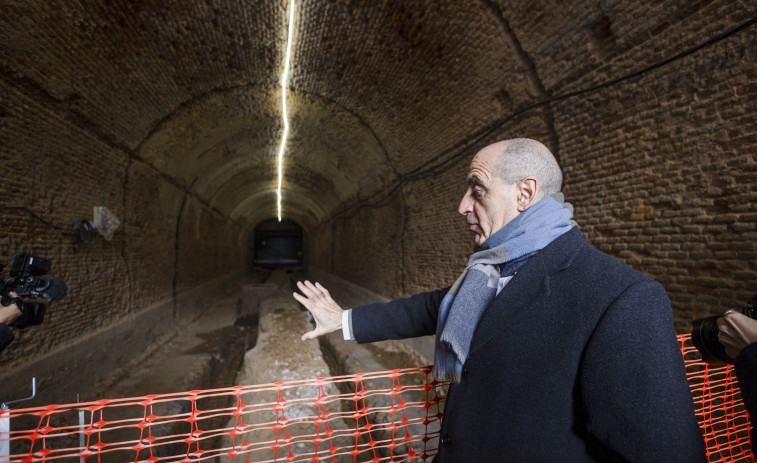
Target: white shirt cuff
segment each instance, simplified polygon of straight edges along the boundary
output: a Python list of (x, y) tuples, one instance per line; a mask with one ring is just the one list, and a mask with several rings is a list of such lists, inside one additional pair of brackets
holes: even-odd
[(342, 317), (342, 331), (344, 340), (354, 340), (354, 338), (351, 329), (350, 317), (351, 313), (351, 309), (343, 310)]

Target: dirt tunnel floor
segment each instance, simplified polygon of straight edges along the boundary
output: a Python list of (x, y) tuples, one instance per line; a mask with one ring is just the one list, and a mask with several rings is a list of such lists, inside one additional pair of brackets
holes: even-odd
[[(171, 329), (157, 342), (145, 347), (141, 354), (111, 373), (105, 381), (95, 385), (79, 398), (79, 402), (135, 397), (283, 381), (421, 366), (430, 364), (428, 356), (415, 348), (422, 345), (433, 348), (433, 340), (391, 341), (362, 345), (342, 339), (341, 331), (322, 336), (317, 340), (302, 342), (299, 336), (313, 328), (307, 312), (291, 297), (297, 280), (308, 279), (325, 284), (339, 304), (346, 307), (383, 300), (380, 296), (327, 274), (278, 270), (254, 272), (222, 292), (205, 295), (205, 311), (191, 320), (184, 320)], [(190, 412), (187, 401), (168, 401), (161, 405), (160, 415), (182, 414)], [(186, 445), (168, 443), (150, 449), (156, 457), (176, 455), (186, 451)], [(156, 436), (187, 432), (186, 423), (177, 423), (152, 429)], [(202, 404), (208, 411), (229, 407), (228, 397), (213, 397)], [(136, 438), (125, 429), (116, 431), (108, 437), (115, 443)], [(208, 422), (208, 429), (218, 429), (228, 425), (228, 416), (220, 415)], [(219, 437), (210, 443), (211, 449), (232, 445)], [(251, 304), (248, 293), (250, 288), (261, 288), (258, 299)], [(109, 415), (108, 420), (124, 419), (125, 410), (115, 410)], [(103, 462), (119, 461), (118, 455), (105, 455)]]
[[(193, 319), (180, 322), (177, 328), (157, 342), (146, 347), (138, 357), (110, 374), (106, 380), (94, 387), (89, 397), (82, 397), (81, 400), (107, 399), (179, 392), (197, 389), (208, 389), (232, 386), (246, 350), (255, 344), (257, 336), (257, 318), (247, 315), (241, 316), (241, 287), (232, 288), (224, 293), (207, 295), (209, 309)], [(266, 277), (265, 273), (259, 272), (246, 276), (244, 284), (257, 283)]]
[[(105, 381), (97, 385), (85, 396), (80, 397), (81, 401), (138, 396), (234, 386), (246, 352), (254, 347), (258, 336), (258, 314), (244, 313), (242, 306), (242, 288), (238, 287), (221, 294), (208, 295), (209, 309), (193, 320), (184, 321), (171, 335), (164, 336), (161, 341), (146, 347), (140, 356), (112, 373)], [(341, 332), (321, 337), (320, 346), (332, 375), (337, 375), (426, 365), (431, 363), (432, 347), (428, 339), (402, 341), (388, 341), (366, 345), (342, 341)], [(272, 272), (261, 270), (247, 276), (242, 283), (246, 285), (275, 285), (285, 293), (294, 292), (296, 281), (308, 278), (326, 284), (335, 299), (345, 307), (382, 300), (380, 296), (325, 273), (277, 270)], [(302, 310), (302, 318), (308, 314)]]

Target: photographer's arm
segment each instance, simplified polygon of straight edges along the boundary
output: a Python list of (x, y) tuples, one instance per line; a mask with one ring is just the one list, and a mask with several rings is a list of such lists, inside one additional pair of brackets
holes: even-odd
[[(13, 340), (14, 336), (8, 326), (22, 315), (16, 304), (11, 303), (11, 305), (5, 306), (0, 305), (0, 352)], [(18, 297), (15, 293), (12, 292), (9, 294), (13, 297)]]
[[(7, 325), (11, 324), (23, 314), (15, 303), (12, 303), (7, 306), (0, 305), (0, 323)], [(13, 299), (19, 296), (14, 292), (10, 292), (9, 294)]]
[(752, 424), (751, 437), (751, 448), (753, 453), (757, 454), (757, 403), (757, 321), (736, 311), (729, 310), (717, 321), (719, 330), (718, 339), (725, 348), (728, 356), (735, 360), (734, 364), (741, 394)]

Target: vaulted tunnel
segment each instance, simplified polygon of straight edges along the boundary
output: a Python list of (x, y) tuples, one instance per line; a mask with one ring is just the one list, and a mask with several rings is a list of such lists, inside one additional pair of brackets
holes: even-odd
[[(740, 307), (753, 294), (757, 271), (757, 118), (754, 104), (757, 94), (757, 11), (749, 1), (576, 1), (567, 5), (544, 0), (534, 2), (391, 0), (382, 2), (297, 0), (287, 100), (290, 129), (283, 161), (283, 217), (302, 228), (302, 263), (390, 298), (450, 285), (466, 262), (472, 240), (456, 210), (471, 157), (489, 142), (521, 136), (541, 140), (555, 153), (566, 175), (563, 189), (584, 235), (593, 245), (661, 281), (670, 295), (678, 332), (687, 332), (692, 319)], [(6, 258), (20, 249), (53, 260), (52, 274), (67, 280), (69, 297), (52, 305), (44, 325), (18, 332), (14, 344), (0, 355), (0, 383), (38, 371), (49, 380), (83, 371), (97, 379), (97, 364), (125, 362), (133, 348), (160, 337), (167, 328), (208, 308), (202, 296), (245, 279), (257, 246), (255, 237), (277, 213), (277, 155), (283, 133), (281, 81), (287, 40), (288, 2), (185, 1), (91, 2), (4, 1), (0, 5), (0, 157), (3, 169), (0, 246)], [(81, 218), (91, 219), (95, 206), (107, 206), (121, 222), (111, 241), (99, 237), (91, 244), (73, 242), (71, 228)], [(119, 353), (103, 357), (96, 347), (102, 337), (125, 345)]]

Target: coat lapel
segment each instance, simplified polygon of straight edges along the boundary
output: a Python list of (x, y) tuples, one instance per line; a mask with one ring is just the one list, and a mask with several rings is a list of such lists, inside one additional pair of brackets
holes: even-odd
[(472, 340), (470, 354), (484, 346), (494, 337), (502, 335), (501, 323), (510, 316), (523, 313), (538, 300), (544, 298), (549, 298), (551, 293), (550, 276), (569, 267), (578, 250), (586, 243), (576, 226), (538, 253), (528, 262), (520, 270), (495, 298), (485, 310), (480, 319)]

